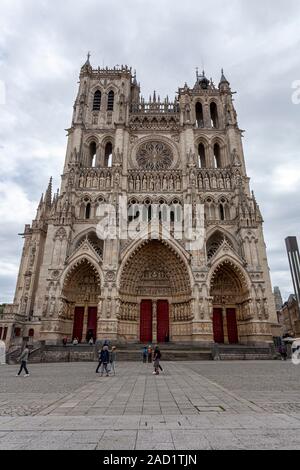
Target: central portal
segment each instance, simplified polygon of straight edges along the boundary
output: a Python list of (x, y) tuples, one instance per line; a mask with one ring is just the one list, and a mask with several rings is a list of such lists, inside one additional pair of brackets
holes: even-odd
[[(169, 317), (169, 302), (166, 300), (159, 300), (155, 302), (151, 300), (142, 300), (141, 304), (140, 313), (140, 342), (145, 343), (152, 343), (153, 340), (159, 343), (164, 343), (169, 342), (170, 333), (169, 330), (169, 326), (170, 322)], [(154, 307), (156, 304), (156, 309), (154, 312)]]
[(120, 288), (118, 335), (128, 340), (148, 344), (172, 342), (180, 341), (180, 336), (189, 337), (191, 330), (191, 283), (186, 261), (177, 248), (170, 246), (167, 242), (155, 239), (142, 242), (138, 248), (132, 249), (132, 254), (124, 259), (120, 280)]

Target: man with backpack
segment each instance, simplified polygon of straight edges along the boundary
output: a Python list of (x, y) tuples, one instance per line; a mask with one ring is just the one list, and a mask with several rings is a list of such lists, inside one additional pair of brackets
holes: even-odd
[(162, 356), (160, 350), (158, 346), (157, 345), (154, 351), (154, 357), (153, 355), (154, 363), (154, 370), (153, 375), (159, 375), (159, 368), (163, 373), (163, 370), (160, 364), (160, 361)]

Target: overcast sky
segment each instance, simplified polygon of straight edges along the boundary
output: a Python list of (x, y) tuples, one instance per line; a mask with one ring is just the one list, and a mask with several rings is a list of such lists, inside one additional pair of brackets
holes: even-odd
[(265, 222), (264, 227), (273, 284), (280, 286), (284, 298), (293, 291), (284, 242), (286, 235), (300, 235), (299, 211), (300, 207), (299, 188), (300, 179), (299, 156), (300, 149), (299, 106), (292, 102), (292, 83), (300, 78), (300, 4), (299, 0), (141, 0), (63, 0), (0, 0), (0, 100), (5, 86), (6, 99), (0, 106), (0, 302), (12, 302), (22, 247), (22, 238), (17, 235), (34, 217), (39, 199), (52, 174), (55, 187), (59, 187), (66, 149), (66, 128), (70, 126), (73, 103), (76, 95), (79, 70), (86, 58), (87, 50), (92, 52), (92, 66), (127, 64), (137, 69), (137, 76), (146, 97), (155, 89), (163, 96), (173, 97), (179, 86), (195, 84), (195, 66), (205, 67), (206, 73), (218, 85), (222, 66), (233, 90), (239, 92), (235, 97), (240, 127), (246, 130), (244, 141), (246, 161), (251, 184), (261, 208)]

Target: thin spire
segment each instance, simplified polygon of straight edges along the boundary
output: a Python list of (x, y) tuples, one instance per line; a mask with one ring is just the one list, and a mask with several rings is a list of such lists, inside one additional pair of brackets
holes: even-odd
[(51, 176), (49, 183), (46, 193), (45, 198), (45, 202), (47, 206), (51, 206), (52, 202), (52, 183), (53, 179)]
[(137, 85), (136, 74), (136, 70), (134, 70), (133, 79), (133, 84), (136, 85)]
[(44, 200), (44, 193), (42, 193), (38, 208), (41, 208), (42, 205)]
[(222, 67), (221, 72), (221, 78), (220, 83), (229, 83), (224, 74), (224, 70)]

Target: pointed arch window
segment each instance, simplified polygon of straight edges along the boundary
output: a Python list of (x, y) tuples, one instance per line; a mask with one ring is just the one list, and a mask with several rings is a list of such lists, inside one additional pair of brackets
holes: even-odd
[(222, 168), (221, 159), (221, 152), (219, 144), (216, 143), (214, 146), (213, 150), (214, 156), (214, 164), (215, 168)]
[(204, 123), (203, 108), (201, 103), (199, 101), (196, 105), (196, 122), (197, 128), (202, 128), (204, 127)]
[(91, 213), (91, 205), (89, 202), (86, 206), (85, 213), (85, 219), (90, 219)]
[(221, 221), (230, 220), (230, 214), (228, 201), (224, 198), (223, 197), (220, 201), (219, 208), (219, 213), (220, 219)]
[(217, 106), (215, 102), (212, 102), (210, 105), (211, 124), (211, 125), (213, 128), (217, 128), (219, 127), (218, 112)]
[(198, 160), (199, 168), (206, 168), (206, 155), (205, 148), (203, 143), (200, 143), (198, 147)]
[(223, 221), (225, 220), (225, 213), (223, 204), (220, 204), (219, 208), (220, 210), (220, 220)]
[(112, 143), (110, 142), (108, 142), (105, 147), (105, 153), (104, 166), (107, 168), (111, 168), (112, 166), (113, 161), (112, 160), (113, 154), (113, 150)]
[(89, 166), (91, 167), (95, 167), (96, 165), (96, 159), (97, 147), (96, 142), (92, 142), (90, 145), (89, 149), (90, 151), (90, 162)]
[(107, 111), (113, 111), (114, 109), (114, 92), (111, 90), (108, 94)]
[(94, 95), (93, 106), (93, 111), (100, 111), (101, 107), (101, 91), (99, 90), (97, 90)]

